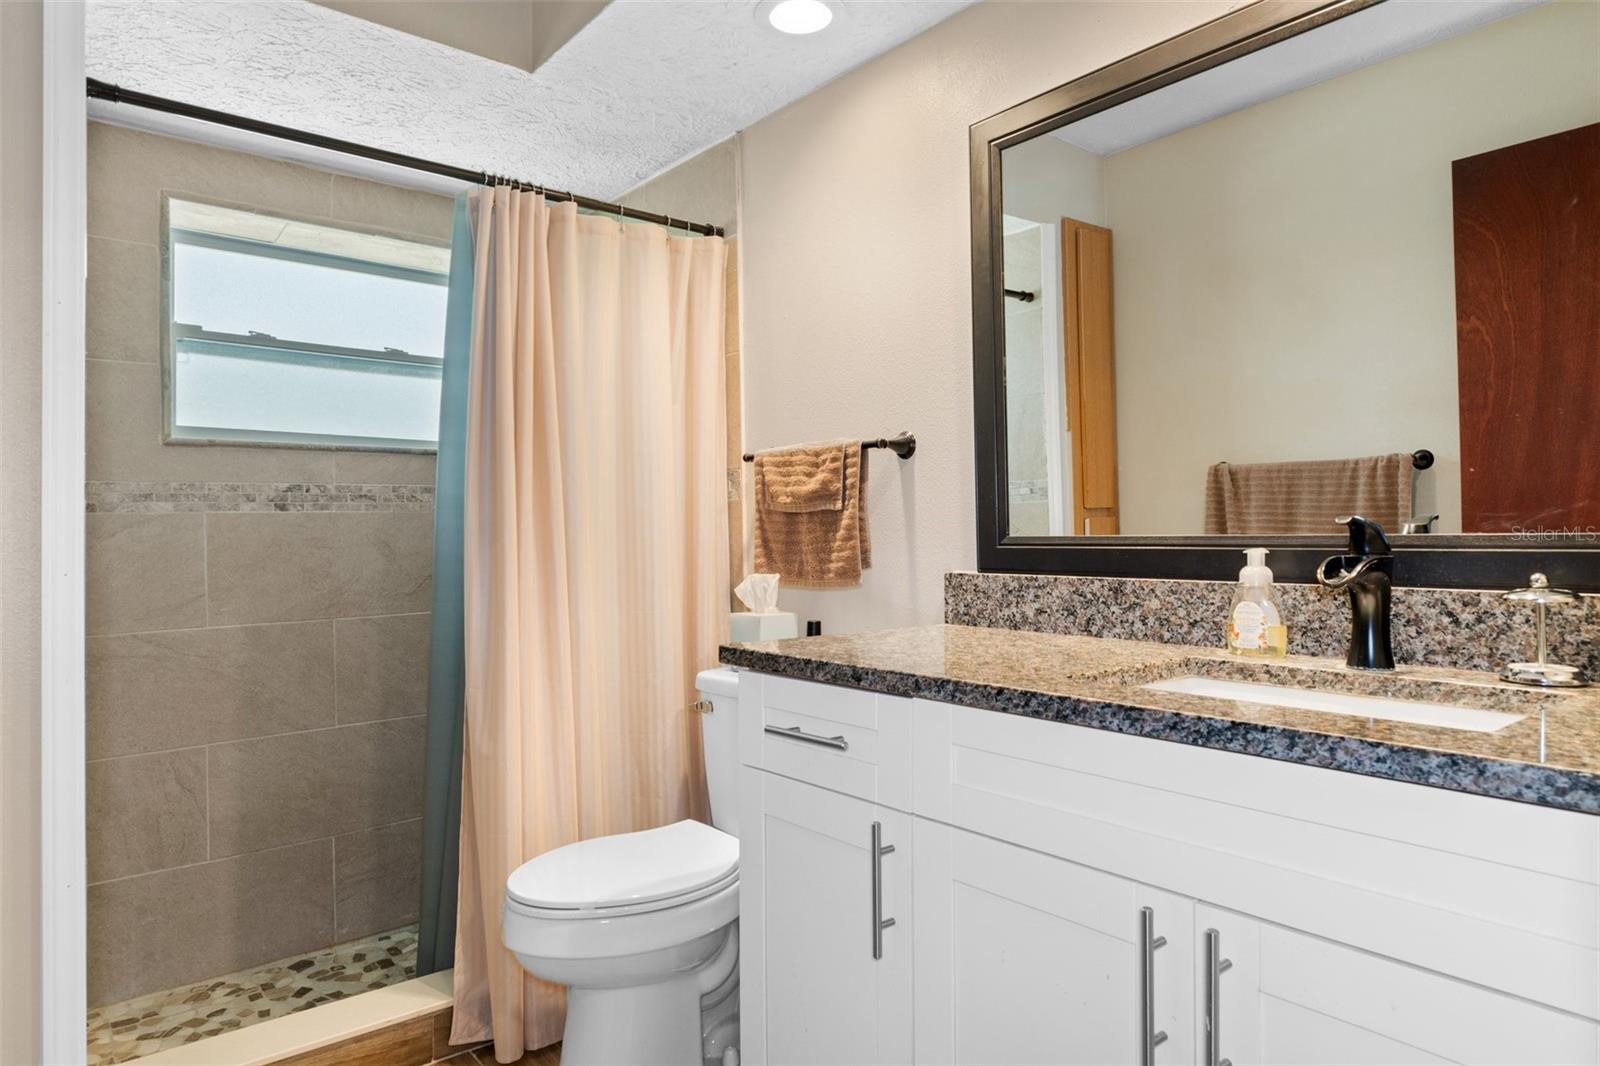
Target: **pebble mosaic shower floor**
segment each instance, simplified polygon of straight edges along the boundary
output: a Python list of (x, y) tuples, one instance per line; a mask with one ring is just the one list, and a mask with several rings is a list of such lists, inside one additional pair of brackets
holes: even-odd
[(415, 977), (418, 926), (412, 925), (307, 955), (275, 961), (256, 968), (90, 1010), (88, 1017), (88, 1066), (108, 1066), (344, 998)]

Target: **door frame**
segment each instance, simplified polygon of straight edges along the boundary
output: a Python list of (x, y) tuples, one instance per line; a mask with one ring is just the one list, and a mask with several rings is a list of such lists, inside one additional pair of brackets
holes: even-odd
[(86, 1062), (87, 964), (86, 898), (85, 625), (85, 320), (87, 167), (85, 73), (85, 11), (83, 0), (47, 0), (42, 6), (42, 243), (40, 562), (40, 957), (38, 961), (41, 1060), (51, 1065)]

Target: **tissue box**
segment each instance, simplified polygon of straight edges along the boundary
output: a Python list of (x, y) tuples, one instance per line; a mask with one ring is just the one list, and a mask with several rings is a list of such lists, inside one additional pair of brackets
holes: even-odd
[(792, 612), (754, 613), (746, 612), (736, 612), (731, 614), (731, 640), (736, 643), (794, 638), (799, 634), (797, 616)]

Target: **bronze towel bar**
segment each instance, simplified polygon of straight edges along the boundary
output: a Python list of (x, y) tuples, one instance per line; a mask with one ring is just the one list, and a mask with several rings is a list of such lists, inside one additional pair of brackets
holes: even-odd
[[(916, 449), (916, 437), (908, 432), (902, 432), (893, 438), (880, 438), (861, 441), (862, 449), (890, 449), (902, 460), (911, 458)], [(744, 453), (742, 457), (744, 462), (752, 462), (755, 457), (753, 453)]]

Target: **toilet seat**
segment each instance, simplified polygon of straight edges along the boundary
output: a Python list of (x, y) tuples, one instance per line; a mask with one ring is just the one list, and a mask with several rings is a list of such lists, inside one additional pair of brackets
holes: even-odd
[(626, 916), (648, 914), (667, 910), (703, 899), (737, 884), (739, 872), (736, 867), (714, 881), (674, 896), (660, 897), (636, 903), (609, 903), (580, 907), (550, 907), (528, 904), (508, 894), (506, 904), (508, 908), (529, 916), (554, 921), (573, 921), (597, 919), (612, 919)]
[(507, 905), (546, 918), (612, 917), (653, 911), (681, 905), (714, 893), (737, 879), (739, 847), (737, 839), (702, 823), (688, 819), (667, 826), (631, 833), (594, 838), (558, 848), (529, 860), (512, 873), (505, 884)]
[(738, 917), (738, 839), (697, 821), (682, 821), (669, 826), (582, 841), (553, 850), (524, 863), (507, 880), (502, 919), (504, 942), (517, 954), (567, 960), (601, 958), (662, 951), (685, 946), (733, 923)]

